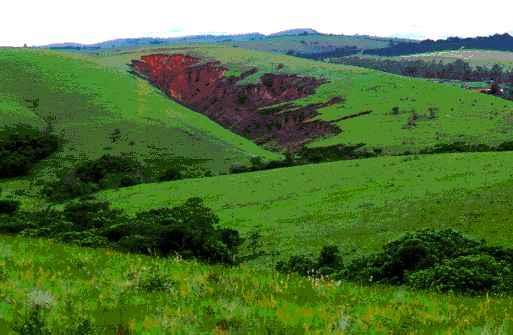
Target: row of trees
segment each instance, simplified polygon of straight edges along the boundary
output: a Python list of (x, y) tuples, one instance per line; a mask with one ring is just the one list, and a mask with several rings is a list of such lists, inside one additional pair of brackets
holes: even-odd
[(328, 58), (339, 57), (343, 57), (353, 55), (361, 52), (360, 48), (353, 46), (344, 46), (346, 47), (341, 47), (328, 50), (322, 50), (309, 52), (305, 52), (290, 50), (287, 53), (287, 55), (310, 59), (320, 60)]
[(500, 247), (490, 246), (484, 241), (470, 239), (456, 231), (450, 229), (441, 231), (433, 230), (425, 230), (407, 234), (396, 240), (385, 244), (382, 251), (372, 254), (356, 257), (345, 266), (338, 248), (331, 246), (323, 247), (317, 260), (307, 255), (292, 256), (287, 262), (279, 262), (276, 267), (278, 271), (286, 273), (295, 273), (305, 276), (327, 276), (338, 279), (368, 284), (406, 285), (418, 289), (430, 289), (443, 292), (455, 292), (471, 294), (481, 294), (486, 292), (501, 293), (513, 293), (513, 249)]
[(87, 247), (109, 247), (137, 253), (166, 256), (180, 255), (181, 257), (197, 259), (209, 263), (235, 264), (237, 251), (243, 241), (237, 230), (219, 227), (219, 218), (210, 208), (206, 207), (200, 198), (191, 198), (176, 207), (155, 209), (139, 212), (134, 217), (130, 217), (120, 210), (111, 208), (110, 203), (87, 198), (67, 203), (62, 210), (49, 208), (31, 212), (20, 210), (15, 202), (0, 201), (0, 233), (13, 234), (20, 234), (25, 236), (50, 238)]
[(406, 76), (436, 79), (442, 79), (468, 81), (495, 81), (499, 83), (513, 83), (513, 70), (509, 70), (498, 64), (490, 67), (486, 66), (478, 66), (474, 68), (468, 63), (462, 60), (458, 60), (448, 63), (444, 63), (440, 61), (408, 60), (401, 60), (385, 59), (366, 57), (346, 57), (331, 59), (330, 62), (363, 67)]
[(497, 34), (492, 36), (471, 38), (465, 38), (451, 37), (447, 39), (435, 41), (433, 40), (426, 40), (419, 42), (402, 42), (393, 44), (387, 48), (367, 50), (363, 52), (367, 54), (383, 56), (395, 56), (431, 52), (447, 50), (456, 50), (464, 48), (469, 49), (481, 49), (507, 51), (513, 51), (513, 36), (506, 34)]

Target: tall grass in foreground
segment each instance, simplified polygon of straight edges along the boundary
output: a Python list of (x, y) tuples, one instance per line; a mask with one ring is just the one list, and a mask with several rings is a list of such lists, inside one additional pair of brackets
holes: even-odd
[(468, 297), (452, 295), (442, 295), (381, 286), (363, 287), (347, 283), (313, 280), (261, 271), (252, 267), (228, 268), (203, 265), (172, 258), (161, 259), (137, 255), (128, 255), (108, 250), (93, 250), (62, 245), (51, 241), (20, 238), (2, 237), (0, 245), (0, 334), (13, 334), (12, 328), (30, 330), (36, 326), (53, 334), (209, 334), (213, 333), (254, 334), (426, 334), (430, 333), (509, 334), (513, 329), (513, 297)]

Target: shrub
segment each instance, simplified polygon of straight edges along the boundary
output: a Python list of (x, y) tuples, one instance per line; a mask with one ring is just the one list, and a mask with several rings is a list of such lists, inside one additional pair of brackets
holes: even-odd
[(362, 158), (366, 158), (375, 156), (374, 152), (363, 151), (361, 150), (366, 144), (357, 144), (355, 145), (336, 145), (324, 147), (308, 148), (303, 148), (300, 152), (301, 160), (307, 163), (316, 163), (326, 161), (332, 161), (348, 159)]
[(199, 166), (190, 166), (174, 165), (164, 170), (164, 171), (159, 178), (160, 181), (172, 181), (184, 179), (193, 178), (209, 177), (213, 175), (212, 171)]
[(5, 178), (23, 176), (29, 173), (30, 169), (39, 161), (46, 158), (58, 149), (59, 145), (59, 138), (56, 136), (47, 132), (43, 132), (28, 126), (17, 126), (17, 127), (5, 129), (0, 135), (0, 178)]
[(244, 240), (241, 238), (239, 232), (236, 230), (228, 228), (224, 228), (219, 230), (219, 237), (220, 241), (224, 243), (227, 247), (231, 249), (236, 248), (242, 244)]
[(92, 248), (105, 247), (109, 245), (109, 242), (107, 238), (98, 235), (91, 231), (84, 231), (80, 232), (67, 232), (60, 234), (56, 236), (60, 241), (70, 243), (76, 244), (83, 247), (90, 247)]
[(303, 255), (296, 255), (290, 257), (288, 261), (284, 262), (285, 261), (279, 261), (276, 265), (276, 270), (283, 273), (296, 273), (305, 276), (314, 275), (317, 271), (317, 265), (315, 261), (311, 258), (307, 256)]
[(63, 211), (64, 219), (73, 224), (73, 231), (81, 231), (113, 225), (121, 220), (122, 211), (109, 208), (111, 203), (86, 200), (86, 201), (73, 202), (66, 205)]
[(354, 261), (346, 267), (345, 271), (348, 278), (364, 282), (372, 281), (376, 282), (394, 284), (403, 284), (407, 273), (431, 267), (435, 264), (447, 259), (471, 253), (482, 244), (480, 242), (468, 239), (456, 231), (450, 229), (441, 231), (426, 230), (414, 233), (406, 234), (401, 238), (385, 245), (382, 252), (372, 255), (363, 257)]
[(397, 106), (396, 106), (392, 108), (392, 112), (391, 113), (392, 115), (396, 115), (400, 114), (400, 108)]
[(343, 264), (342, 259), (338, 247), (334, 246), (326, 246), (323, 247), (317, 260), (313, 260), (311, 257), (303, 255), (298, 255), (290, 257), (288, 261), (286, 262), (281, 261), (277, 263), (276, 268), (277, 271), (285, 273), (295, 273), (306, 276), (329, 275), (342, 270)]
[(236, 230), (222, 229), (217, 227), (219, 220), (212, 210), (206, 207), (200, 198), (191, 198), (182, 205), (172, 208), (156, 209), (140, 213), (136, 216), (134, 229), (120, 240), (120, 244), (130, 248), (135, 246), (138, 251), (150, 250), (163, 255), (178, 254), (186, 258), (193, 257), (212, 263), (233, 263), (237, 248), (243, 242)]
[(492, 291), (502, 291), (506, 290), (511, 291), (512, 286), (513, 275), (510, 267), (502, 262), (498, 262), (495, 258), (488, 255), (472, 255), (468, 256), (461, 256), (444, 262), (431, 268), (415, 272), (408, 276), (408, 284), (414, 288), (427, 289), (432, 289), (445, 292), (449, 291), (476, 294)]
[(170, 181), (179, 180), (183, 178), (183, 174), (180, 168), (176, 166), (172, 166), (164, 171), (164, 172), (160, 178), (160, 181)]
[(19, 209), (20, 203), (19, 201), (5, 200), (0, 200), (0, 214), (4, 214), (11, 215), (15, 213)]
[(0, 215), (0, 233), (9, 234), (17, 234), (22, 232), (27, 229), (35, 228), (36, 225), (32, 217), (23, 213), (18, 213), (15, 215), (10, 216), (4, 215)]
[(138, 213), (135, 218), (127, 218), (121, 211), (111, 208), (109, 203), (96, 201), (91, 199), (85, 199), (67, 204), (63, 210), (48, 209), (33, 213), (21, 212), (13, 216), (0, 216), (0, 232), (7, 233), (21, 234), (33, 237), (44, 237), (55, 238), (62, 241), (90, 247), (98, 247), (111, 246), (129, 251), (149, 254), (170, 255), (180, 255), (185, 258), (196, 258), (209, 263), (217, 263), (234, 264), (239, 247), (243, 241), (237, 230), (218, 227), (219, 219), (212, 210), (204, 205), (200, 198), (191, 198), (181, 205), (173, 208), (156, 209)]
[(68, 171), (57, 180), (47, 185), (43, 191), (51, 200), (64, 200), (70, 198), (87, 195), (103, 189), (132, 186), (140, 183), (144, 181), (143, 166), (130, 156), (124, 155), (115, 156), (111, 155), (104, 155), (98, 159), (85, 161)]
[(244, 255), (240, 256), (242, 261), (252, 260), (257, 258), (265, 254), (265, 250), (264, 252), (263, 247), (262, 235), (258, 229), (255, 229), (248, 233), (250, 234), (244, 239)]
[(407, 234), (401, 238), (385, 245), (382, 252), (367, 256), (356, 258), (338, 274), (338, 278), (357, 281), (364, 283), (373, 282), (398, 285), (406, 284), (415, 288), (432, 289), (439, 291), (451, 291), (474, 294), (485, 292), (513, 292), (513, 250), (504, 248), (487, 246), (484, 241), (479, 241), (467, 238), (453, 229), (439, 231), (433, 230), (425, 230), (414, 233)]
[(341, 257), (339, 249), (337, 246), (326, 246), (321, 249), (318, 261), (318, 268), (325, 268), (340, 269), (343, 265), (342, 257)]
[(138, 288), (144, 291), (149, 292), (157, 292), (168, 291), (173, 288), (176, 284), (174, 281), (160, 273), (159, 269), (153, 268), (139, 274), (137, 285)]

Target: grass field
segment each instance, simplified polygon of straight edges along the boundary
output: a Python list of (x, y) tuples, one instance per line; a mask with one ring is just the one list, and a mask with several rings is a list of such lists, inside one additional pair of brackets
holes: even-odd
[[(0, 262), (2, 279), (0, 283), (0, 333), (8, 335), (15, 333), (8, 331), (12, 324), (23, 324), (32, 309), (39, 308), (45, 325), (56, 334), (85, 334), (85, 329), (93, 329), (102, 334), (116, 334), (132, 332), (138, 334), (413, 334), (509, 334), (513, 329), (513, 299), (506, 297), (475, 298), (410, 291), (402, 288), (364, 287), (343, 283), (314, 281), (264, 272), (247, 267), (229, 269), (201, 265), (194, 263), (121, 254), (107, 250), (92, 250), (66, 246), (42, 240), (0, 237)], [(159, 278), (164, 285), (148, 285), (148, 278)]]
[[(491, 245), (511, 246), (513, 235), (511, 208), (513, 201), (513, 152), (394, 156), (308, 165), (258, 172), (142, 185), (101, 192), (95, 196), (129, 213), (180, 204), (189, 197), (201, 197), (219, 216), (223, 226), (239, 229), (244, 236), (256, 229), (262, 233), (265, 251), (274, 253), (238, 267), (228, 268), (178, 260), (123, 254), (111, 250), (79, 248), (47, 240), (0, 236), (0, 334), (8, 334), (9, 327), (27, 320), (31, 310), (41, 310), (45, 324), (57, 334), (68, 334), (89, 323), (102, 334), (227, 334), (509, 334), (513, 332), (513, 298), (509, 296), (471, 297), (409, 290), (402, 287), (362, 287), (355, 284), (283, 276), (272, 271), (275, 262), (295, 254), (318, 253), (323, 245), (334, 244), (340, 247), (345, 261), (380, 249), (387, 242), (406, 232), (427, 228), (454, 228), (474, 238), (486, 238)], [(265, 72), (276, 72), (278, 63), (285, 66), (278, 71), (329, 79), (314, 95), (300, 100), (298, 104), (321, 102), (342, 95), (346, 102), (322, 109), (318, 118), (332, 120), (369, 110), (371, 114), (337, 122), (342, 134), (313, 142), (310, 146), (363, 143), (372, 148), (383, 148), (386, 154), (413, 151), (458, 140), (491, 144), (511, 140), (513, 121), (513, 103), (507, 101), (424, 80), (406, 78), (360, 68), (315, 62), (281, 55), (228, 47), (197, 46), (151, 49), (84, 55), (20, 49), (0, 49), (0, 127), (24, 122), (42, 128), (49, 117), (67, 140), (62, 151), (38, 167), (32, 177), (2, 181), (0, 187), (7, 196), (26, 197), (25, 209), (46, 204), (33, 186), (52, 169), (78, 159), (109, 153), (131, 152), (141, 159), (157, 158), (161, 163), (184, 158), (222, 173), (231, 165), (257, 155), (271, 160), (280, 156), (265, 150), (170, 100), (143, 80), (128, 74), (128, 63), (144, 54), (184, 52), (223, 62), (234, 76), (254, 66), (259, 72), (244, 81), (252, 84)], [(413, 111), (423, 117), (435, 110), (435, 117), (419, 119), (416, 127), (404, 128)], [(113, 144), (109, 137), (116, 128), (121, 130), (122, 140)], [(32, 109), (25, 99), (40, 98), (40, 106)]]
[[(92, 55), (63, 54), (44, 51), (2, 49), (0, 53), (4, 79), (0, 85), (0, 93), (3, 98), (0, 106), (13, 116), (41, 126), (41, 117), (55, 116), (57, 129), (64, 132), (70, 143), (63, 157), (72, 152), (88, 155), (110, 152), (132, 151), (142, 155), (151, 156), (157, 151), (161, 157), (167, 156), (206, 159), (218, 170), (251, 155), (278, 157), (259, 148), (248, 141), (225, 130), (197, 113), (193, 113), (164, 97), (144, 81), (127, 74), (128, 63), (144, 54), (162, 52), (174, 53), (185, 52), (220, 61), (228, 66), (232, 76), (254, 66), (260, 69), (258, 73), (245, 79), (245, 83), (256, 82), (262, 73), (278, 71), (325, 78), (331, 82), (320, 87), (315, 95), (299, 100), (298, 104), (324, 102), (335, 96), (344, 96), (345, 102), (322, 109), (318, 118), (332, 121), (366, 111), (373, 111), (368, 115), (335, 122), (344, 131), (336, 136), (315, 141), (310, 146), (365, 143), (370, 148), (378, 147), (389, 153), (416, 151), (443, 142), (465, 141), (493, 144), (509, 139), (512, 130), (513, 103), (492, 97), (466, 91), (457, 87), (451, 88), (425, 80), (404, 78), (375, 71), (339, 65), (327, 64), (280, 55), (241, 49), (215, 46), (197, 46), (148, 49)], [(404, 127), (414, 111), (421, 117), (429, 114), (429, 110), (436, 110), (436, 118), (424, 118), (411, 128)], [(37, 113), (27, 109), (26, 99), (37, 97), (42, 100)], [(123, 140), (111, 146), (109, 136), (115, 127), (121, 129)], [(392, 113), (393, 107), (398, 107), (400, 112)], [(283, 69), (277, 70), (278, 64), (284, 64)]]
[[(155, 159), (163, 161), (183, 158), (195, 160), (217, 171), (224, 171), (233, 163), (247, 160), (250, 156), (261, 155), (270, 158), (279, 157), (228, 131), (199, 114), (195, 113), (168, 99), (147, 83), (125, 72), (105, 67), (92, 62), (85, 56), (39, 50), (13, 49), (0, 49), (0, 114), (0, 127), (22, 122), (42, 128), (45, 124), (44, 119), (51, 118), (57, 132), (62, 134), (66, 141), (63, 151), (56, 158), (60, 164), (68, 158), (88, 157), (94, 158), (106, 153), (131, 152), (141, 159)], [(26, 99), (40, 99), (40, 103), (36, 110), (29, 109)], [(121, 139), (114, 144), (109, 137), (115, 129), (120, 129)]]
[(449, 51), (444, 51), (396, 57), (391, 57), (394, 59), (401, 59), (414, 60), (419, 59), (427, 61), (441, 61), (445, 63), (453, 62), (458, 59), (464, 60), (473, 66), (486, 66), (491, 67), (496, 64), (499, 64), (503, 66), (507, 69), (513, 68), (513, 52), (486, 50), (453, 50)]
[[(345, 102), (322, 109), (318, 118), (325, 120), (335, 121), (341, 118), (367, 111), (373, 111), (368, 115), (335, 122), (343, 131), (339, 135), (315, 141), (308, 145), (314, 147), (341, 144), (353, 144), (364, 143), (371, 148), (380, 147), (387, 153), (394, 153), (419, 150), (440, 143), (448, 143), (456, 141), (467, 141), (473, 143), (497, 143), (509, 139), (512, 132), (513, 106), (512, 102), (464, 90), (457, 87), (449, 87), (426, 80), (406, 78), (366, 69), (311, 61), (282, 55), (259, 52), (235, 48), (207, 46), (147, 49), (118, 53), (108, 53), (97, 57), (95, 61), (107, 66), (125, 69), (131, 60), (150, 53), (187, 53), (210, 59), (216, 59), (227, 65), (231, 73), (239, 73), (256, 66), (260, 72), (245, 79), (241, 84), (255, 82), (263, 73), (276, 71), (324, 78), (330, 81), (318, 89), (316, 94), (300, 100), (298, 104), (324, 102), (336, 96), (345, 97)], [(424, 118), (418, 122), (416, 127), (409, 128), (404, 127), (414, 111), (422, 117), (428, 115), (430, 109), (435, 110), (436, 118)], [(395, 106), (399, 108), (399, 113), (391, 113)], [(284, 64), (283, 68), (278, 71), (278, 64)]]
[[(88, 56), (39, 50), (0, 48), (0, 128), (23, 124), (27, 124), (39, 128), (46, 127), (49, 119), (58, 134), (64, 139), (63, 149), (38, 165), (31, 177), (0, 181), (0, 187), (3, 191), (3, 195), (18, 198), (28, 207), (37, 207), (44, 203), (39, 194), (38, 181), (69, 167), (77, 161), (85, 158), (94, 159), (104, 154), (128, 153), (154, 167), (164, 167), (170, 163), (202, 166), (216, 173), (227, 172), (231, 165), (239, 163), (245, 164), (252, 156), (261, 156), (270, 159), (279, 159), (281, 155), (264, 150), (252, 142), (233, 133), (204, 117), (170, 100), (146, 82), (122, 70), (113, 69), (92, 62)], [(31, 108), (30, 99), (39, 99), (39, 106), (35, 109)], [(110, 136), (119, 129), (119, 139), (115, 143)]]
[[(509, 245), (513, 237), (513, 229), (509, 203), (513, 200), (513, 174), (509, 168), (513, 162), (513, 153), (482, 153), (478, 154), (453, 154), (382, 158), (311, 165), (262, 172), (139, 186), (101, 193), (100, 199), (112, 201), (113, 205), (133, 213), (142, 209), (164, 207), (179, 204), (189, 197), (196, 196), (204, 198), (207, 204), (215, 210), (224, 225), (238, 229), (245, 233), (258, 229), (262, 232), (267, 249), (280, 252), (282, 258), (301, 252), (317, 253), (323, 245), (336, 244), (350, 257), (379, 249), (386, 242), (396, 238), (402, 233), (429, 227), (434, 228), (452, 227), (474, 236), (487, 239), (494, 244)], [(273, 259), (263, 257), (258, 263), (268, 265)]]
[(305, 36), (279, 36), (269, 37), (263, 40), (246, 41), (227, 43), (226, 45), (231, 46), (235, 45), (239, 47), (261, 51), (267, 51), (281, 53), (286, 53), (290, 50), (297, 52), (318, 52), (328, 49), (348, 47), (356, 47), (361, 50), (385, 48), (390, 45), (390, 39), (380, 38), (376, 38), (365, 36), (352, 36), (322, 35), (307, 35)]

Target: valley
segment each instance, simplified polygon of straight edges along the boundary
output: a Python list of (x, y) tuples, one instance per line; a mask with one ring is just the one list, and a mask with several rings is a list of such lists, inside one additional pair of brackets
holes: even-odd
[[(275, 34), (203, 35), (174, 38), (129, 38), (91, 44), (63, 43), (40, 47), (0, 47), (0, 334), (509, 334), (513, 328), (513, 229), (511, 211), (513, 200), (513, 100), (489, 90), (490, 81), (509, 86), (509, 36), (501, 35), (479, 38), (420, 41), (363, 35), (322, 34), (312, 29), (296, 29)], [(478, 43), (489, 45), (489, 49), (453, 49)]]

